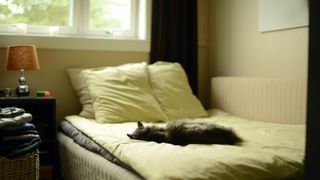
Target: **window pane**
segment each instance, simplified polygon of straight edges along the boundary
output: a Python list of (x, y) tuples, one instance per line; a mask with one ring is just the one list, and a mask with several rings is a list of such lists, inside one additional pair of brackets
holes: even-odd
[(9, 24), (24, 23), (30, 25), (34, 25), (57, 26), (67, 26), (71, 23), (69, 23), (70, 16), (69, 12), (70, 8), (70, 0), (0, 0), (0, 24)]
[(130, 27), (131, 7), (131, 0), (92, 0), (90, 1), (89, 20), (89, 28), (92, 29), (122, 29), (122, 30), (131, 28)]

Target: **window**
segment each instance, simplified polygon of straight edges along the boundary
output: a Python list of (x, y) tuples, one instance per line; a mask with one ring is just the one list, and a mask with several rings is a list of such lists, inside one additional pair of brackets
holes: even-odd
[(10, 33), (44, 34), (57, 35), (57, 34), (66, 35), (94, 36), (109, 37), (120, 36), (129, 37), (138, 37), (138, 27), (137, 25), (142, 17), (139, 20), (138, 11), (138, 0), (66, 0), (0, 0), (0, 16), (1, 32)]
[(137, 0), (98, 0), (94, 1), (89, 1), (88, 7), (88, 20), (83, 22), (88, 22), (88, 25), (85, 25), (85, 34), (92, 35), (107, 35), (116, 36), (118, 35), (123, 36), (127, 36), (131, 37), (136, 35), (136, 25), (137, 24), (133, 23), (138, 21), (137, 12)]
[[(0, 36), (7, 38), (11, 36), (20, 36), (18, 37), (29, 36), (24, 39), (30, 39), (30, 36), (35, 37), (58, 37), (63, 38), (67, 37), (76, 38), (78, 42), (80, 38), (89, 39), (108, 39), (115, 40), (119, 39), (126, 40), (147, 40), (147, 30), (149, 25), (147, 16), (151, 12), (147, 9), (150, 8), (149, 0), (22, 0), (0, 0)], [(0, 46), (3, 45), (0, 41)]]
[[(0, 18), (1, 32), (14, 33), (24, 34), (25, 33), (49, 33), (49, 28), (53, 26), (57, 26), (66, 27), (69, 25), (69, 13), (70, 1), (66, 0), (52, 1), (35, 1), (27, 0), (23, 1), (15, 0), (0, 0)], [(59, 16), (56, 15), (59, 14)]]

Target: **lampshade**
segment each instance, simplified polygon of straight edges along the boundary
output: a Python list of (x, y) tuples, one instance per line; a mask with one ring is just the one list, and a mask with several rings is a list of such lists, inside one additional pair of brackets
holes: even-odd
[(34, 45), (23, 45), (19, 46), (8, 46), (7, 50), (6, 69), (9, 70), (22, 70), (20, 69), (27, 70), (39, 70), (40, 68), (39, 64), (38, 59), (36, 48)]

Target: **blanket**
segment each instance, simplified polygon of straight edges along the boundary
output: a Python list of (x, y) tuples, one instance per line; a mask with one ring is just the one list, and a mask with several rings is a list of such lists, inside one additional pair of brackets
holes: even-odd
[(100, 155), (109, 161), (116, 164), (121, 167), (126, 169), (135, 174), (141, 177), (138, 173), (134, 171), (131, 167), (124, 163), (114, 156), (100, 145), (95, 142), (76, 128), (66, 121), (62, 121), (59, 125), (59, 130), (63, 132), (64, 134), (73, 139), (73, 141), (90, 151), (96, 153)]
[[(131, 140), (125, 134), (130, 133), (136, 128), (136, 123), (132, 122), (113, 124), (102, 124), (95, 121), (77, 116), (67, 116), (66, 120), (72, 124), (99, 144), (112, 153), (123, 162), (129, 165), (146, 179), (156, 180), (165, 179), (222, 179), (226, 180), (265, 179), (298, 179), (302, 177), (303, 164), (305, 140), (305, 125), (291, 125), (253, 121), (233, 116), (217, 109), (208, 110), (209, 118), (204, 118), (194, 119), (194, 121), (203, 121), (217, 124), (231, 128), (245, 141), (240, 146), (224, 145), (197, 145), (193, 144), (185, 146), (178, 146), (170, 144)], [(158, 123), (159, 126), (165, 126), (165, 123)]]

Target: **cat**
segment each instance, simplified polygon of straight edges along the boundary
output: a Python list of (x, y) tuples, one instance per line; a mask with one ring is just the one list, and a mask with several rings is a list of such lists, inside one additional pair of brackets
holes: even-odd
[(138, 128), (131, 134), (126, 135), (131, 139), (141, 140), (148, 141), (153, 141), (159, 143), (171, 143), (171, 144), (184, 146), (190, 144), (221, 144), (234, 145), (242, 142), (242, 139), (231, 129), (226, 128), (221, 126), (210, 123), (203, 122), (181, 121), (174, 121), (167, 123), (166, 127), (150, 126), (145, 126), (139, 121), (137, 122)]

